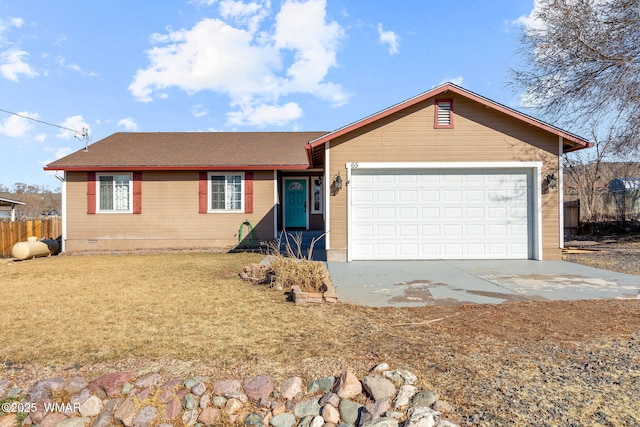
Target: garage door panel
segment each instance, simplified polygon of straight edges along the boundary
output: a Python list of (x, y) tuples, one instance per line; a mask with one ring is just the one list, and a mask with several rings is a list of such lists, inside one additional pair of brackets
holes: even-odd
[(532, 193), (531, 174), (528, 170), (514, 170), (498, 173), (487, 170), (472, 171), (464, 170), (353, 170), (352, 175), (351, 219), (352, 259), (480, 259), (484, 258), (505, 259), (527, 259), (532, 253), (532, 228), (529, 224), (533, 215), (530, 209)]

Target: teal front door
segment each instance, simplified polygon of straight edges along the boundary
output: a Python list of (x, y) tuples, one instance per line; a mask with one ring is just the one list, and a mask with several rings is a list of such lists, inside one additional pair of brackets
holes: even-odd
[(307, 179), (285, 179), (284, 183), (285, 185), (285, 228), (306, 228), (307, 224)]

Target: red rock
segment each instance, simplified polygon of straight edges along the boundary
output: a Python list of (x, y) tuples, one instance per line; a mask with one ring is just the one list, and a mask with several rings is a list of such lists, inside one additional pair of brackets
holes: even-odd
[(354, 374), (349, 371), (344, 371), (340, 376), (336, 382), (333, 392), (337, 394), (341, 398), (348, 398), (354, 397), (362, 393), (362, 386), (358, 378)]
[(48, 413), (43, 419), (41, 423), (40, 422), (39, 427), (53, 427), (60, 422), (66, 419), (67, 418), (64, 414), (58, 413)]
[(245, 394), (251, 399), (255, 401), (259, 401), (262, 398), (268, 397), (273, 390), (273, 384), (271, 376), (257, 376), (250, 379), (245, 380), (244, 387)]
[(208, 407), (203, 409), (199, 416), (197, 420), (202, 423), (206, 425), (216, 425), (221, 415), (221, 410), (218, 408), (212, 407)]
[(110, 373), (102, 376), (91, 382), (89, 386), (90, 390), (95, 392), (104, 391), (107, 397), (117, 397), (121, 392), (123, 385), (133, 378), (133, 373), (129, 372), (121, 372), (119, 373)]
[(232, 391), (236, 392), (241, 390), (241, 383), (237, 380), (223, 380), (221, 381), (217, 381), (213, 386), (214, 393), (217, 395), (224, 395)]
[(166, 412), (165, 417), (170, 420), (176, 419), (179, 416), (182, 409), (182, 406), (180, 401), (176, 399), (172, 398), (167, 403), (166, 408)]

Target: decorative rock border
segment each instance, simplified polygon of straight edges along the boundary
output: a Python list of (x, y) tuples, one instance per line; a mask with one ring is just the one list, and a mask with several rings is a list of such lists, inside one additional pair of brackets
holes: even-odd
[(337, 378), (333, 376), (309, 380), (304, 388), (302, 377), (289, 377), (277, 388), (271, 376), (265, 375), (240, 380), (234, 379), (211, 382), (208, 378), (195, 376), (185, 380), (165, 379), (158, 373), (152, 373), (136, 378), (132, 372), (110, 373), (90, 381), (77, 377), (66, 380), (59, 378), (39, 380), (27, 389), (11, 387), (9, 380), (0, 380), (0, 399), (3, 403), (0, 415), (0, 427), (30, 426), (51, 427), (105, 427), (109, 426), (142, 427), (152, 426), (169, 427), (176, 425), (192, 426), (243, 425), (247, 427), (400, 427), (458, 427), (454, 423), (442, 417), (442, 413), (452, 412), (453, 408), (446, 402), (438, 399), (436, 391), (417, 389), (417, 376), (406, 370), (392, 370), (384, 363), (373, 368), (370, 373), (360, 380), (351, 371), (344, 371)]

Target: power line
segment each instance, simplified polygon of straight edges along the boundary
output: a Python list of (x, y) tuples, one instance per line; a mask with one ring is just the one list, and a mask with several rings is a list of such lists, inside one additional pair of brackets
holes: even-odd
[(91, 139), (87, 128), (83, 127), (81, 131), (74, 129), (51, 123), (31, 117), (27, 116), (17, 113), (6, 110), (0, 108), (0, 111), (23, 118), (44, 124), (73, 132), (75, 138), (81, 140), (79, 141), (87, 142)]

